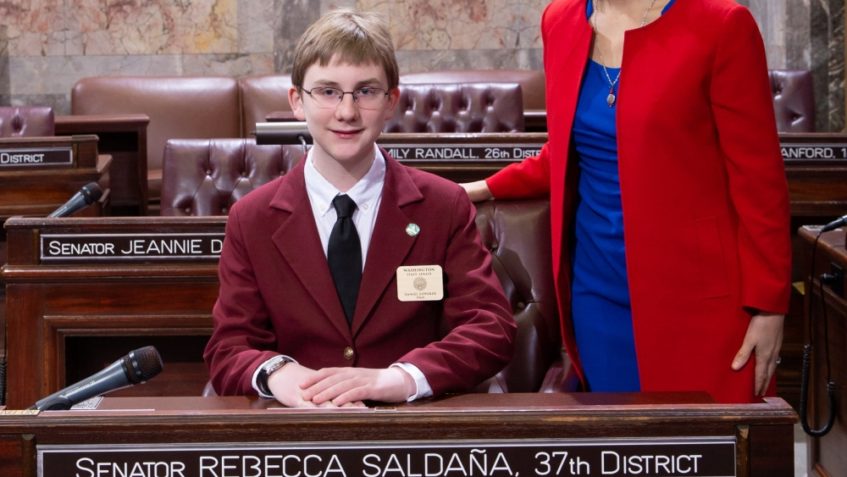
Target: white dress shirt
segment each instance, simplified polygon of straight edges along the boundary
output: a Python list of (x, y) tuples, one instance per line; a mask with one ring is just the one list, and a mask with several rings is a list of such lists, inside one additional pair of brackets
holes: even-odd
[[(363, 270), (380, 203), (385, 174), (385, 161), (377, 148), (374, 160), (368, 172), (345, 193), (357, 204), (352, 217), (361, 244), (362, 262)], [(310, 150), (307, 156), (304, 170), (306, 190), (315, 220), (325, 256), (327, 255), (329, 237), (337, 219), (337, 214), (332, 204), (333, 199), (342, 193), (324, 177), (320, 173), (315, 167)]]

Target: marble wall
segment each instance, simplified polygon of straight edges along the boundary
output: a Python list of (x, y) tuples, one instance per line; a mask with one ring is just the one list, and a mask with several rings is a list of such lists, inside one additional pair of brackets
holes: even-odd
[(812, 32), (810, 49), (810, 66), (814, 75), (818, 106), (817, 124), (821, 130), (840, 131), (845, 129), (845, 81), (844, 66), (845, 62), (844, 9), (844, 0), (810, 0), (810, 24)]
[(9, 60), (7, 36), (7, 28), (0, 24), (0, 105), (9, 104), (9, 102), (11, 97), (9, 88), (10, 84), (9, 77), (9, 69), (8, 64)]
[(770, 68), (809, 69), (813, 72), (817, 107), (816, 116), (816, 128), (822, 131), (841, 131), (845, 129), (844, 65), (845, 61), (844, 12), (844, 0), (736, 0), (742, 4), (748, 6), (758, 21), (767, 49), (768, 61)]
[[(388, 18), (402, 72), (457, 68), (541, 68), (542, 46), (538, 26), (541, 13), (548, 0), (177, 0), (9, 0), (0, 2), (0, 104), (49, 104), (60, 114), (69, 113), (69, 89), (81, 77), (99, 75), (222, 75), (237, 76), (288, 71), (293, 47), (302, 31), (324, 11), (342, 6), (380, 11)], [(844, 0), (737, 0), (751, 9), (761, 28), (771, 68), (813, 69), (818, 103), (818, 129), (841, 131), (844, 127)]]
[[(379, 12), (387, 19), (396, 46), (398, 60), (402, 72), (416, 72), (437, 69), (462, 68), (518, 68), (541, 69), (541, 43), (539, 27), (540, 15), (548, 0), (486, 0), (467, 1), (445, 0), (363, 0), (308, 2), (293, 0), (278, 0), (279, 23), (275, 40), (275, 71), (287, 71), (290, 67), (290, 55), (302, 31), (322, 13), (335, 7), (348, 7)], [(321, 8), (313, 8), (316, 3), (321, 3)]]

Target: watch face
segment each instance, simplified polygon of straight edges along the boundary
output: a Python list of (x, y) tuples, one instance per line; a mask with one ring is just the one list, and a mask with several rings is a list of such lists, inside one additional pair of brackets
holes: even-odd
[(281, 356), (279, 356), (264, 365), (263, 369), (268, 376), (282, 367), (291, 361)]
[(256, 384), (261, 392), (267, 395), (271, 395), (272, 393), (269, 388), (268, 383), (268, 379), (271, 374), (281, 368), (288, 363), (294, 361), (283, 356), (277, 356), (269, 360), (262, 365), (261, 366), (257, 375)]

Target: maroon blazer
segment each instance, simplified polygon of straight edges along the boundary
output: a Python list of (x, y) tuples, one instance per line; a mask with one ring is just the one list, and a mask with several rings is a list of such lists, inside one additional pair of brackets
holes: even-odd
[[(655, 22), (627, 32), (617, 102), (617, 142), (627, 270), (640, 381), (643, 391), (707, 390), (720, 402), (745, 402), (753, 400), (754, 357), (739, 373), (729, 367), (748, 327), (751, 310), (786, 313), (790, 294), (791, 253), (788, 190), (776, 129), (763, 43), (750, 11), (730, 0), (679, 0)], [(562, 320), (563, 342), (579, 373), (579, 357), (570, 320), (569, 233), (575, 203), (578, 172), (571, 142), (571, 131), (583, 74), (589, 58), (592, 32), (586, 16), (586, 0), (556, 0), (547, 7), (542, 20), (549, 138), (540, 155), (504, 169), (486, 182), (498, 199), (550, 194), (553, 263)]]
[[(464, 191), (453, 182), (401, 165), (385, 153), (386, 173), (380, 208), (367, 256), (353, 322), (348, 325), (329, 270), (305, 187), (304, 160), (288, 174), (255, 190), (236, 203), (230, 211), (219, 267), (220, 293), (213, 311), (214, 329), (204, 354), (216, 391), (221, 394), (256, 394), (251, 385), (253, 373), (262, 362), (279, 353), (288, 355), (309, 368), (349, 366), (384, 368), (397, 361), (415, 364), (427, 378), (435, 394), (468, 390), (503, 368), (512, 356), (515, 324), (506, 299), (491, 266), (491, 256), (482, 245), (474, 221), (475, 212)], [(402, 302), (397, 299), (396, 269), (407, 265), (441, 265), (444, 273), (444, 299), (440, 301)], [(405, 232), (410, 222), (419, 225), (420, 231), (415, 237)]]

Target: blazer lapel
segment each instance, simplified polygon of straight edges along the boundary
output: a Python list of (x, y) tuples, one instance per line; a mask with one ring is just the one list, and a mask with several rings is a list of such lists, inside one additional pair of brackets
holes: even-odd
[(394, 277), (397, 268), (403, 264), (417, 238), (406, 232), (406, 227), (414, 221), (401, 208), (411, 203), (423, 200), (423, 196), (414, 182), (403, 167), (383, 151), (386, 162), (386, 174), (381, 203), (373, 233), (371, 239), (352, 325), (353, 335), (358, 332)]
[[(546, 41), (550, 44), (545, 47), (545, 67), (548, 78), (556, 78), (556, 81), (547, 81), (545, 85), (546, 89), (548, 124), (569, 131), (572, 125), (573, 113), (576, 107), (584, 71), (587, 66), (592, 37), (592, 30), (585, 15), (587, 5), (583, 2), (572, 2), (567, 8), (571, 10), (568, 14), (557, 15), (558, 22), (546, 25), (548, 29), (545, 33)], [(566, 140), (570, 138), (569, 133), (562, 135)], [(552, 140), (559, 136), (554, 135)]]
[[(550, 161), (550, 187), (551, 217), (563, 217), (566, 211), (571, 210), (572, 204), (566, 201), (565, 192), (566, 184), (571, 185), (571, 178), (566, 174), (574, 168), (569, 167), (570, 135), (582, 80), (589, 59), (592, 36), (592, 30), (586, 15), (586, 2), (576, 1), (561, 7), (569, 10), (566, 14), (556, 15), (557, 22), (546, 25), (544, 35), (549, 44), (545, 46), (545, 68), (548, 72), (546, 84), (547, 112), (547, 122), (551, 131), (549, 135), (549, 153), (554, 156)], [(552, 242), (553, 250), (567, 250), (561, 227), (554, 227), (552, 231)], [(554, 273), (558, 276), (561, 264), (558, 260), (554, 262)]]
[(338, 330), (345, 336), (349, 336), (350, 330), (333, 282), (320, 241), (311, 207), (305, 187), (303, 168), (305, 161), (301, 161), (283, 180), (270, 206), (290, 213), (273, 232), (271, 239), (278, 251), (294, 272), (306, 291)]

